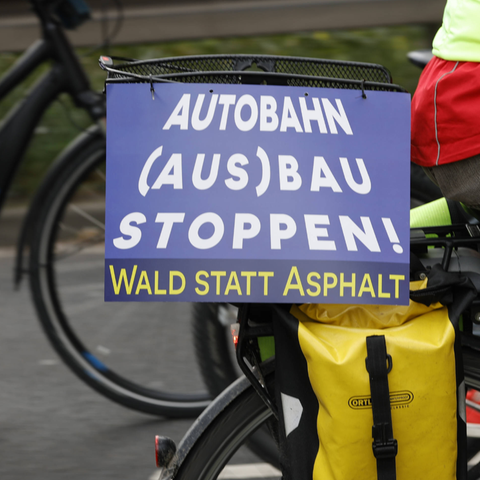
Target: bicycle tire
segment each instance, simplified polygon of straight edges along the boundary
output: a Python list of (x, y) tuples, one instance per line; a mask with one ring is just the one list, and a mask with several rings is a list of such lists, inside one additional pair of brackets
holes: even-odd
[[(252, 386), (247, 387), (239, 390), (235, 397), (224, 406), (215, 415), (205, 411), (207, 425), (192, 443), (192, 436), (188, 434), (184, 437), (187, 451), (183, 452), (183, 446), (178, 447), (183, 457), (173, 478), (177, 480), (211, 480), (216, 479), (226, 464), (239, 449), (248, 442), (248, 438), (269, 422), (273, 425), (277, 425), (271, 411), (260, 398)], [(273, 388), (274, 380), (274, 371), (264, 376), (268, 388)], [(274, 469), (278, 469), (278, 456), (276, 455), (268, 462), (275, 465)], [(242, 378), (236, 381), (238, 385), (248, 380)], [(231, 388), (234, 392), (236, 384), (232, 384)], [(216, 401), (222, 402), (221, 396)], [(216, 407), (212, 404), (212, 411)], [(202, 424), (202, 417), (198, 422)], [(249, 451), (248, 456), (253, 455)]]
[[(177, 455), (178, 462), (175, 466), (173, 476), (168, 476), (171, 472), (166, 472), (166, 477), (160, 476), (160, 479), (169, 478), (176, 480), (215, 480), (232, 458), (233, 454), (246, 444), (251, 435), (268, 422), (275, 429), (278, 425), (266, 404), (262, 401), (251, 385), (247, 387), (239, 388), (241, 384), (246, 382), (246, 378), (240, 378), (210, 405), (209, 409), (204, 412), (205, 422), (200, 417), (200, 433), (195, 432), (195, 426), (187, 434), (179, 447)], [(480, 463), (472, 466), (468, 472), (467, 480), (478, 480), (480, 476)], [(265, 374), (266, 383), (269, 389), (274, 387), (275, 371)], [(468, 446), (468, 459), (472, 458), (478, 451), (476, 444)], [(271, 471), (277, 470), (279, 479), (281, 478), (277, 456), (270, 461), (273, 467)], [(224, 475), (225, 478), (241, 478), (237, 471), (231, 477)], [(228, 397), (228, 390), (234, 392), (226, 402), (223, 397)], [(233, 458), (234, 464), (239, 460)]]
[[(177, 308), (182, 310), (186, 322), (190, 323), (190, 310), (179, 304), (135, 304), (135, 308), (148, 309), (148, 315), (132, 314), (128, 317), (130, 305), (104, 304), (103, 296), (104, 233), (102, 229), (105, 204), (104, 188), (105, 140), (103, 135), (90, 132), (80, 142), (81, 148), (73, 148), (56, 163), (40, 189), (35, 202), (34, 221), (30, 231), (30, 253), (29, 266), (31, 291), (40, 322), (51, 344), (62, 359), (77, 376), (96, 391), (121, 405), (144, 413), (174, 417), (196, 416), (208, 405), (210, 398), (202, 383), (197, 381), (198, 392), (188, 393), (191, 387), (188, 382), (195, 382), (199, 374), (189, 364), (190, 375), (170, 375), (176, 383), (182, 382), (182, 393), (161, 385), (156, 387), (155, 382), (163, 381), (162, 375), (168, 375), (186, 359), (170, 363), (158, 360), (160, 343), (170, 345), (172, 357), (178, 349), (179, 339), (167, 342), (169, 326), (165, 321), (156, 323), (149, 319), (162, 310), (168, 312), (175, 309), (171, 316), (177, 320)], [(88, 192), (88, 199), (96, 198), (95, 209), (87, 210), (82, 202)], [(97, 284), (89, 278), (95, 272), (100, 274)], [(100, 173), (98, 183), (92, 180), (93, 172)], [(148, 354), (150, 358), (142, 363), (140, 357)], [(141, 344), (142, 339), (150, 342), (151, 347)], [(71, 273), (65, 264), (78, 270)], [(111, 347), (106, 342), (115, 342), (115, 351)], [(97, 350), (105, 352), (102, 359)], [(179, 332), (182, 341), (186, 335)], [(96, 335), (105, 337), (99, 341)], [(106, 313), (115, 310), (115, 314)]]

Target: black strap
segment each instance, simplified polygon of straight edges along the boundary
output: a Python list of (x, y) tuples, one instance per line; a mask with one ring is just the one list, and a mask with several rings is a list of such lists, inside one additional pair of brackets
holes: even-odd
[(370, 382), (373, 417), (373, 426), (372, 430), (373, 442), (372, 446), (374, 455), (377, 461), (377, 476), (378, 480), (396, 480), (396, 474), (395, 457), (397, 453), (397, 441), (394, 439), (393, 434), (388, 381), (388, 374), (392, 368), (392, 360), (391, 356), (387, 354), (385, 336), (371, 336), (366, 338), (367, 350), (366, 366), (369, 374)]

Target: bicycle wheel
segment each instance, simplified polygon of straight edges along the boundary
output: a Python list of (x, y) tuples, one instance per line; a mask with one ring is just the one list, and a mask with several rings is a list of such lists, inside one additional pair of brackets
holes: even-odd
[[(174, 477), (177, 480), (212, 480), (218, 478), (243, 478), (242, 473), (246, 473), (246, 478), (268, 478), (274, 479), (281, 478), (281, 473), (278, 468), (278, 454), (268, 459), (257, 457), (251, 448), (247, 448), (250, 438), (263, 426), (262, 433), (266, 432), (268, 426), (273, 435), (278, 425), (271, 412), (255, 391), (251, 385), (238, 393), (228, 405), (222, 407), (217, 415), (204, 415), (213, 419), (208, 421), (208, 425), (193, 443), (186, 442), (188, 452), (183, 452), (185, 455)], [(273, 388), (274, 380), (273, 372), (265, 376), (266, 383), (268, 388)], [(251, 472), (255, 472), (259, 475), (252, 476)], [(245, 378), (238, 382), (246, 382)], [(202, 424), (202, 418), (197, 422)], [(182, 451), (181, 445), (178, 452)]]
[[(227, 391), (215, 400), (185, 437), (178, 450), (179, 463), (175, 466), (177, 473), (173, 476), (173, 480), (203, 480), (253, 478), (274, 480), (282, 478), (278, 463), (278, 455), (273, 455), (268, 459), (257, 457), (251, 449), (247, 448), (251, 437), (257, 434), (260, 428), (268, 426), (273, 433), (278, 428), (278, 424), (268, 408), (251, 386), (238, 388), (247, 381), (243, 378), (238, 380), (228, 388), (236, 395), (225, 402)], [(472, 464), (468, 472), (468, 480), (478, 480), (480, 476), (480, 464)], [(275, 373), (270, 371), (265, 377), (268, 390), (274, 387)], [(475, 462), (475, 455), (478, 451), (477, 445), (469, 445), (467, 457)], [(275, 444), (273, 438), (267, 439), (271, 444)], [(200, 425), (201, 433), (194, 431)], [(472, 378), (467, 378), (467, 384)]]
[(208, 405), (209, 397), (203, 386), (194, 358), (189, 349), (191, 339), (189, 335), (190, 309), (189, 304), (171, 303), (104, 303), (103, 296), (105, 177), (105, 140), (103, 136), (91, 134), (82, 144), (82, 148), (73, 148), (54, 168), (39, 192), (31, 233), (30, 280), (34, 302), (44, 329), (54, 348), (69, 367), (85, 382), (103, 395), (127, 407), (151, 414), (174, 416), (196, 416)]

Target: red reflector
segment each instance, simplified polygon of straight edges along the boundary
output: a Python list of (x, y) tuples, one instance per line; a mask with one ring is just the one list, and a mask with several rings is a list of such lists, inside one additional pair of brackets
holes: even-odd
[(155, 436), (155, 460), (157, 468), (161, 468), (161, 466), (159, 460), (159, 436)]
[(174, 442), (170, 438), (156, 435), (155, 438), (155, 458), (156, 464), (158, 468), (167, 468), (174, 457), (176, 450), (176, 446)]
[(100, 56), (99, 60), (103, 65), (112, 67), (113, 65), (113, 61), (111, 57), (105, 56), (101, 55), (103, 56)]
[(233, 341), (235, 347), (237, 347), (239, 336), (239, 330), (240, 324), (238, 323), (236, 323), (231, 325), (231, 333)]

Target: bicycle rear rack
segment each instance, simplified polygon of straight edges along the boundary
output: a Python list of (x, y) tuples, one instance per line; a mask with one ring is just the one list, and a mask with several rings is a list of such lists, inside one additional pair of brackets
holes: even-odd
[(445, 271), (449, 269), (454, 250), (463, 247), (479, 251), (480, 249), (480, 225), (458, 224), (456, 225), (416, 228), (411, 230), (411, 251), (418, 255), (427, 253), (429, 247), (440, 248), (444, 249), (441, 264)]

